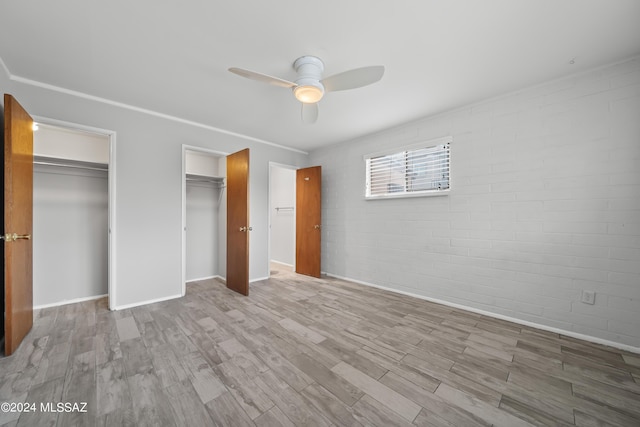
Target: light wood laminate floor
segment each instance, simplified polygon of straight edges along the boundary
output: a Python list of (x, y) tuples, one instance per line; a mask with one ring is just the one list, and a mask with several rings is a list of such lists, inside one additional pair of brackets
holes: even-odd
[[(640, 426), (640, 356), (408, 297), (335, 279), (313, 279), (280, 270), (269, 280), (251, 285), (249, 298), (228, 291), (222, 283), (212, 280), (189, 284), (185, 298), (114, 312), (108, 311), (106, 299), (39, 310), (33, 329), (14, 356), (0, 359), (0, 402), (36, 403), (36, 412), (0, 412), (0, 425), (37, 426), (41, 425), (222, 426), (524, 426), (529, 425)], [(42, 411), (57, 403), (87, 403), (87, 413)]]

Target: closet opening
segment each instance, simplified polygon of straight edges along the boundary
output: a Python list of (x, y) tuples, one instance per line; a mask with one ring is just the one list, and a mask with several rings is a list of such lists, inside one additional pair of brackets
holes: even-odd
[(226, 154), (195, 147), (183, 146), (183, 286), (182, 295), (186, 294), (186, 284), (190, 282), (217, 278), (224, 279), (226, 272)]
[(269, 276), (277, 274), (281, 271), (294, 271), (296, 247), (296, 171), (297, 167), (270, 162), (269, 175), (269, 256), (270, 263), (269, 268)]
[(96, 299), (111, 295), (110, 234), (110, 169), (113, 134), (102, 133), (38, 121), (38, 130), (34, 132), (33, 215), (33, 308), (40, 308)]

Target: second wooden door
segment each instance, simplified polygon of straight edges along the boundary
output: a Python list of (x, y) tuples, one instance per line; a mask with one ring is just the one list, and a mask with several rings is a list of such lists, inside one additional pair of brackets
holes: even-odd
[(295, 269), (297, 273), (320, 278), (321, 269), (321, 165), (297, 170), (296, 179), (296, 264)]

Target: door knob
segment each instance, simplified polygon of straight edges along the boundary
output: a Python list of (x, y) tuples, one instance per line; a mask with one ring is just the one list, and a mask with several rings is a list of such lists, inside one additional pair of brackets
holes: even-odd
[(314, 229), (320, 229), (321, 227), (321, 225), (316, 224), (315, 226), (314, 224)]
[(247, 227), (245, 226), (242, 227), (241, 228), (240, 226), (239, 231), (244, 232), (248, 231), (247, 230)]

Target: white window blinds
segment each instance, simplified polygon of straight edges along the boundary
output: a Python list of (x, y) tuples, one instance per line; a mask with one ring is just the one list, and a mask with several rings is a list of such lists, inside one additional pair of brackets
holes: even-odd
[(433, 141), (424, 143), (424, 145), (390, 154), (366, 156), (366, 198), (418, 195), (442, 191), (450, 189), (450, 137), (443, 142), (433, 145)]

